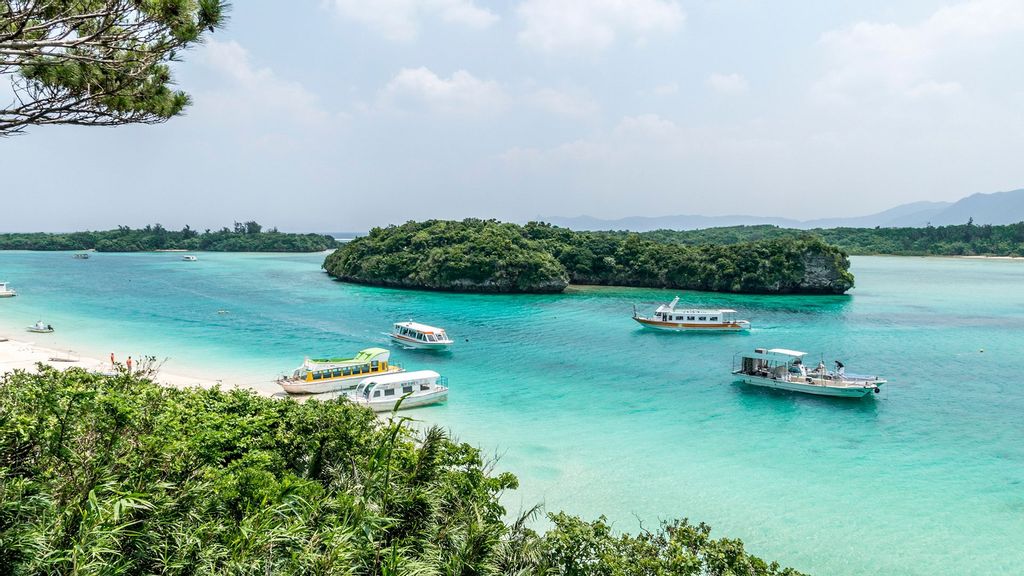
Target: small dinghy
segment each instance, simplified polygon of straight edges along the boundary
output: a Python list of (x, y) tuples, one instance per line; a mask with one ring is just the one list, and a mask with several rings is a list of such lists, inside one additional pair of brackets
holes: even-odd
[(41, 322), (43, 321), (38, 321), (34, 325), (27, 327), (27, 331), (35, 333), (50, 333), (54, 332), (52, 325)]

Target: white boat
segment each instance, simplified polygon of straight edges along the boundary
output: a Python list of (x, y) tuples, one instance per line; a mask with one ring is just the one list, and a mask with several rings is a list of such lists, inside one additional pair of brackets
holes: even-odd
[(431, 370), (416, 371), (370, 377), (361, 381), (356, 390), (349, 398), (354, 404), (366, 406), (377, 412), (392, 412), (401, 399), (400, 409), (414, 408), (446, 401), (448, 394), (447, 379)]
[(41, 320), (33, 325), (26, 328), (27, 331), (37, 333), (52, 333), (54, 330), (52, 326), (43, 322)]
[(669, 304), (659, 306), (652, 317), (647, 317), (639, 315), (634, 307), (633, 319), (644, 327), (664, 331), (725, 332), (736, 332), (750, 329), (750, 322), (746, 320), (735, 319), (736, 311), (729, 309), (675, 309), (679, 301), (678, 295)]
[(73, 258), (78, 259), (88, 259), (90, 258), (90, 254), (86, 253), (77, 253), (73, 255)]
[(403, 367), (389, 363), (390, 351), (380, 348), (369, 348), (361, 351), (353, 358), (335, 358), (305, 359), (302, 366), (295, 370), (291, 377), (281, 377), (277, 383), (289, 394), (314, 394), (354, 389), (361, 381), (372, 375), (390, 374), (404, 371)]
[(432, 350), (448, 350), (454, 342), (446, 333), (444, 329), (410, 321), (394, 323), (392, 332), (387, 335), (393, 340), (407, 347)]
[(738, 368), (734, 365), (733, 374), (739, 377), (746, 384), (825, 396), (848, 397), (863, 397), (873, 392), (878, 393), (887, 380), (875, 376), (864, 376), (847, 374), (843, 363), (836, 360), (836, 371), (827, 370), (822, 360), (814, 370), (808, 370), (803, 362), (804, 352), (785, 349), (767, 349), (759, 348), (749, 354), (741, 354)]
[(17, 295), (16, 291), (10, 288), (6, 282), (0, 282), (0, 298), (4, 298), (13, 297)]
[(193, 255), (186, 255), (182, 257), (183, 262), (184, 261), (188, 261), (192, 262), (197, 261), (197, 257)]

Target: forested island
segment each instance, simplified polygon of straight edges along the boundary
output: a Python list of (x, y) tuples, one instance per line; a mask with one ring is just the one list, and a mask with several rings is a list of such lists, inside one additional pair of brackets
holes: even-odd
[(461, 221), (432, 220), (372, 229), (368, 235), (348, 242), (326, 258), (323, 268), (339, 280), (386, 286), (442, 290), (488, 292), (561, 292), (569, 283), (670, 288), (750, 293), (842, 294), (854, 286), (846, 254), (815, 236), (792, 236), (730, 244), (682, 245), (632, 233), (578, 232), (541, 223), (531, 223), (524, 226), (492, 220), (468, 219)]
[[(708, 243), (729, 244), (768, 239), (798, 238), (816, 236), (852, 255), (954, 256), (982, 255), (987, 256), (1013, 256), (1024, 257), (1024, 222), (1005, 225), (977, 225), (969, 221), (961, 225), (891, 228), (841, 228), (800, 230), (781, 228), (771, 225), (725, 227), (686, 231), (662, 230), (640, 233), (644, 237), (661, 242), (695, 245)], [(626, 231), (611, 234), (627, 235)]]
[(225, 227), (216, 231), (207, 230), (200, 232), (187, 226), (178, 231), (169, 230), (158, 224), (135, 229), (122, 225), (115, 230), (62, 233), (16, 233), (0, 234), (0, 250), (31, 250), (48, 251), (71, 250), (95, 250), (99, 252), (135, 252), (161, 250), (186, 250), (228, 252), (316, 252), (331, 249), (337, 246), (337, 242), (330, 236), (318, 234), (299, 234), (279, 232), (276, 228), (265, 230), (258, 222), (251, 221), (242, 223), (236, 222), (232, 228)]
[(45, 366), (38, 375), (20, 371), (0, 376), (0, 574), (325, 574), (575, 575), (584, 576), (664, 574), (692, 575), (799, 576), (798, 572), (748, 554), (740, 540), (711, 538), (709, 526), (677, 519), (632, 535), (616, 533), (603, 517), (590, 522), (564, 513), (547, 514), (551, 526), (542, 534), (530, 527), (536, 508), (508, 521), (499, 495), (519, 485), (513, 473), (496, 474), (479, 449), (453, 440), (438, 427), (413, 432), (402, 418), (384, 420), (343, 400), (298, 402), (260, 397), (249, 391), (162, 387), (140, 374), (97, 375), (75, 368), (62, 372)]

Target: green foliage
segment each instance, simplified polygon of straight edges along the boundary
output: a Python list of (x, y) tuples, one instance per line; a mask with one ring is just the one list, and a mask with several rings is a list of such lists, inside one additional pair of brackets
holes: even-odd
[(279, 232), (275, 229), (264, 231), (258, 223), (252, 221), (243, 223), (235, 223), (234, 230), (223, 228), (219, 231), (198, 233), (187, 225), (180, 231), (170, 231), (157, 224), (138, 229), (120, 227), (116, 230), (59, 234), (43, 233), (22, 233), (0, 234), (0, 250), (83, 250), (94, 249), (100, 252), (131, 252), (170, 249), (234, 252), (317, 252), (337, 247), (336, 241), (330, 236), (315, 234), (292, 234)]
[(563, 290), (568, 282), (565, 269), (536, 242), (526, 238), (519, 226), (490, 220), (467, 219), (460, 222), (436, 220), (372, 229), (368, 235), (348, 242), (325, 259), (324, 268), (334, 276), (344, 280), (395, 286), (487, 292), (546, 292)]
[(641, 234), (609, 232), (577, 232), (536, 222), (521, 226), (489, 220), (442, 221), (434, 220), (375, 229), (366, 237), (355, 239), (327, 257), (323, 267), (338, 279), (384, 285), (457, 290), (521, 291), (548, 291), (564, 289), (567, 281), (583, 284), (659, 287), (736, 292), (773, 293), (843, 293), (854, 284), (846, 255), (811, 235), (781, 237), (738, 244), (704, 244), (689, 247)]
[(686, 231), (662, 230), (643, 233), (644, 237), (663, 242), (691, 245), (706, 243), (729, 244), (775, 238), (799, 238), (813, 235), (853, 255), (872, 255), (876, 254), (918, 256), (988, 255), (993, 256), (1024, 256), (1024, 222), (1006, 225), (976, 225), (970, 221), (962, 225), (891, 228), (843, 228), (817, 229), (806, 231), (780, 228), (771, 225), (726, 227)]
[(204, 33), (222, 26), (226, 19), (227, 3), (220, 0), (10, 0), (0, 6), (0, 75), (9, 76), (16, 99), (6, 108), (0, 108), (0, 136), (22, 132), (27, 126), (47, 124), (106, 125), (161, 122), (182, 112), (190, 99), (185, 93), (174, 89), (168, 62), (175, 61), (179, 52), (201, 41)]
[(41, 366), (39, 374), (17, 372), (0, 377), (0, 575), (91, 574), (157, 574), (520, 575), (797, 575), (747, 554), (738, 540), (711, 540), (708, 526), (677, 522), (666, 524), (655, 534), (616, 535), (603, 519), (590, 523), (561, 513), (549, 516), (554, 528), (542, 536), (526, 526), (534, 510), (509, 523), (498, 497), (518, 484), (510, 473), (494, 475), (478, 449), (452, 441), (437, 427), (413, 433), (404, 419), (381, 420), (368, 410), (342, 401), (304, 402), (263, 398), (246, 391), (161, 388), (139, 373), (101, 376), (74, 369), (63, 372)]

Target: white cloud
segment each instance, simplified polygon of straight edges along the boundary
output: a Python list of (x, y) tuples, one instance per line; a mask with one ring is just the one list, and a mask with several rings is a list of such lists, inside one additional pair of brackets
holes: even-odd
[(815, 87), (818, 93), (827, 97), (842, 99), (863, 97), (879, 91), (914, 98), (930, 95), (947, 95), (960, 89), (957, 82), (945, 76), (952, 72), (945, 64), (952, 56), (972, 58), (981, 64), (987, 51), (1002, 38), (1024, 31), (1024, 3), (1020, 0), (970, 0), (941, 8), (922, 21), (906, 27), (892, 23), (858, 22), (846, 28), (825, 33), (821, 38), (830, 69)]
[(727, 95), (735, 95), (742, 94), (748, 91), (748, 82), (742, 75), (735, 73), (725, 74), (715, 73), (710, 75), (707, 81), (708, 85), (717, 93)]
[(663, 84), (655, 87), (652, 93), (656, 96), (665, 97), (674, 95), (679, 92), (679, 87), (678, 83), (670, 83), (666, 84)]
[(588, 96), (553, 89), (545, 88), (536, 91), (529, 96), (529, 100), (536, 106), (541, 109), (556, 115), (573, 118), (582, 118), (592, 116), (600, 110), (598, 104)]
[(475, 4), (472, 0), (333, 0), (333, 4), (338, 14), (347, 19), (355, 21), (391, 40), (398, 41), (412, 41), (418, 36), (422, 18), (432, 16), (440, 17), (443, 21), (476, 29), (486, 29), (495, 23), (499, 18), (496, 14)]
[(516, 10), (525, 24), (519, 36), (520, 42), (532, 48), (547, 52), (595, 52), (610, 47), (621, 35), (641, 41), (651, 34), (674, 32), (685, 22), (685, 13), (675, 0), (524, 0)]
[(213, 90), (197, 96), (197, 105), (209, 110), (216, 114), (241, 118), (248, 122), (262, 119), (281, 118), (308, 126), (320, 125), (330, 120), (332, 116), (321, 107), (318, 97), (298, 82), (282, 78), (269, 68), (254, 66), (247, 50), (234, 40), (224, 42), (210, 39), (202, 46), (200, 60), (205, 66), (218, 74), (218, 78), (227, 81)]
[(479, 79), (464, 70), (458, 70), (447, 79), (441, 77), (426, 67), (401, 69), (380, 93), (380, 103), (386, 106), (400, 107), (421, 106), (437, 112), (452, 113), (480, 113), (497, 110), (504, 106), (506, 97), (497, 82)]

